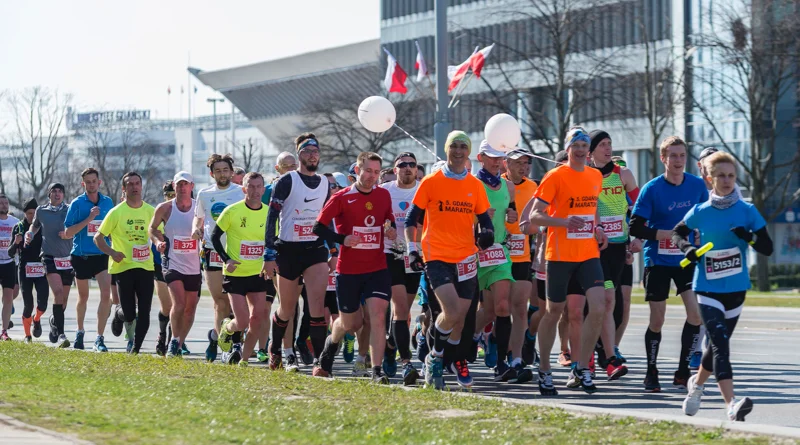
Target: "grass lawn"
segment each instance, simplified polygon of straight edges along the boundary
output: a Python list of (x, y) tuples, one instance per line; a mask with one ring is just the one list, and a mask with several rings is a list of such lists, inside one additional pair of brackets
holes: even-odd
[[(753, 307), (773, 307), (796, 308), (800, 308), (800, 295), (785, 294), (781, 294), (766, 292), (748, 291), (745, 305)], [(632, 304), (646, 304), (644, 290), (639, 288), (634, 288), (632, 295)], [(666, 304), (677, 305), (683, 305), (682, 301), (680, 297), (675, 297), (672, 293)]]
[(719, 429), (703, 430), (669, 422), (648, 422), (607, 417), (575, 416), (558, 409), (529, 406), (476, 397), (465, 397), (428, 390), (407, 391), (397, 387), (382, 387), (349, 380), (328, 380), (255, 368), (234, 368), (186, 360), (118, 354), (93, 354), (4, 341), (0, 345), (0, 411), (22, 421), (100, 443), (317, 443), (321, 444), (360, 443), (615, 443), (769, 443), (770, 437), (745, 436)]

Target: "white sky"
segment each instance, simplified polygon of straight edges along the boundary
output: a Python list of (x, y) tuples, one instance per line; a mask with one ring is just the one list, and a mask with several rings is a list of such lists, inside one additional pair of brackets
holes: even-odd
[[(254, 63), (380, 37), (379, 0), (300, 0), (220, 1), (198, 0), (165, 1), (141, 0), (126, 2), (99, 0), (80, 0), (12, 1), (0, 0), (0, 92), (39, 85), (72, 93), (79, 111), (132, 109), (151, 109), (151, 118), (166, 118), (168, 105), (170, 117), (177, 118), (182, 104), (182, 116), (187, 117), (187, 95), (180, 96), (181, 85), (188, 94), (186, 67), (191, 56), (191, 66), (207, 71)], [(193, 79), (199, 90), (193, 99), (196, 116), (211, 114), (211, 104), (206, 103), (207, 97), (216, 97), (215, 92)], [(0, 125), (10, 117), (0, 106)], [(221, 112), (229, 112), (227, 101)], [(167, 86), (173, 91), (168, 99)]]

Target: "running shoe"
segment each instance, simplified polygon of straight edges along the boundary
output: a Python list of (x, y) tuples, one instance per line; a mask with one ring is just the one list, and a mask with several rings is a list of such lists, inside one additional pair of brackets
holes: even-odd
[(390, 382), (388, 377), (385, 374), (384, 375), (380, 366), (377, 366), (372, 369), (371, 382), (374, 384), (379, 384), (388, 385)]
[(596, 378), (595, 353), (592, 353), (589, 360), (588, 369), (590, 370), (591, 376), (592, 379)]
[(533, 365), (535, 362), (535, 358), (537, 354), (535, 346), (535, 338), (530, 338), (526, 329), (526, 331), (523, 344), (521, 353), (521, 357), (524, 364), (529, 365)]
[(85, 332), (83, 331), (77, 331), (76, 334), (75, 340), (73, 345), (73, 349), (84, 350), (84, 338)]
[(680, 374), (680, 371), (676, 371), (674, 375), (673, 383), (673, 387), (683, 390), (687, 390), (687, 383), (691, 375), (692, 374)]
[(34, 319), (33, 322), (33, 336), (37, 338), (39, 338), (40, 337), (42, 333), (42, 329), (41, 320), (38, 320)]
[(32, 337), (30, 336), (26, 336), (23, 341), (23, 343), (30, 344), (32, 343)]
[(384, 355), (382, 364), (383, 372), (386, 376), (391, 377), (395, 377), (397, 372), (397, 363), (396, 359), (397, 351), (396, 349), (390, 349), (387, 344), (384, 351)]
[(616, 356), (614, 356), (608, 360), (608, 364), (606, 368), (607, 376), (608, 381), (618, 380), (620, 378), (624, 376), (628, 373), (628, 368), (620, 362)]
[(50, 331), (49, 335), (49, 339), (51, 343), (55, 344), (58, 340), (58, 330), (55, 324), (55, 321), (54, 316), (51, 315), (49, 318)]
[(417, 339), (417, 346), (416, 350), (417, 354), (417, 357), (420, 362), (424, 362), (426, 358), (430, 351), (430, 349), (425, 335), (421, 331), (418, 332), (416, 337)]
[(563, 351), (559, 354), (558, 361), (559, 365), (563, 366), (564, 367), (568, 367), (572, 365), (571, 355), (569, 350), (565, 350), (567, 351)]
[(352, 374), (353, 377), (370, 377), (370, 374), (365, 362), (363, 362), (356, 360), (353, 367)]
[(212, 362), (216, 360), (217, 356), (217, 351), (218, 341), (214, 340), (215, 332), (212, 328), (208, 332), (209, 345), (205, 352), (205, 358), (207, 362)]
[(179, 340), (175, 338), (173, 338), (170, 342), (168, 352), (169, 357), (180, 357), (181, 355)]
[(682, 405), (683, 411), (687, 416), (694, 416), (699, 410), (704, 390), (704, 385), (699, 385), (696, 383), (697, 375), (693, 375), (687, 382), (688, 393)]
[(65, 334), (61, 334), (58, 338), (57, 345), (60, 348), (67, 348), (70, 346), (70, 342), (67, 338)]
[(297, 352), (299, 352), (302, 361), (304, 365), (310, 365), (313, 363), (314, 357), (306, 341), (301, 341), (298, 339), (295, 343), (295, 348)]
[(118, 304), (114, 311), (111, 325), (112, 333), (115, 337), (119, 337), (122, 333), (123, 329), (124, 318), (121, 309), (121, 308)]
[(5, 331), (4, 329), (1, 334), (0, 332), (0, 341), (11, 341), (11, 339), (7, 333), (6, 329)]
[(473, 379), (470, 373), (468, 366), (468, 362), (462, 359), (451, 363), (448, 368), (449, 368), (450, 372), (456, 376), (456, 380), (458, 385), (463, 388), (468, 388), (472, 387), (473, 383)]
[(312, 376), (317, 377), (321, 377), (325, 378), (330, 377), (330, 373), (324, 370), (319, 364), (315, 364), (312, 371)]
[(658, 372), (657, 368), (651, 368), (647, 370), (647, 372), (644, 381), (644, 388), (645, 392), (652, 393), (661, 392), (661, 387), (659, 381)]
[(189, 355), (191, 354), (186, 345), (185, 342), (181, 344), (181, 354), (182, 356)]
[(444, 389), (443, 366), (442, 358), (430, 354), (426, 357), (425, 364), (425, 378), (426, 386), (433, 386), (435, 389), (440, 390)]
[(126, 352), (130, 354), (131, 353), (133, 352), (134, 344), (134, 343), (133, 339), (131, 339), (127, 341), (126, 350)]
[(157, 342), (155, 350), (157, 355), (162, 357), (166, 355), (167, 351), (166, 341), (165, 334), (161, 333), (158, 334)]
[(422, 315), (417, 315), (415, 323), (414, 328), (411, 333), (411, 340), (412, 346), (415, 350), (419, 347), (418, 346), (417, 334), (421, 332), (422, 327), (421, 323), (421, 319)]
[(484, 360), (485, 365), (489, 368), (493, 368), (497, 366), (498, 362), (497, 346), (493, 335), (489, 334), (487, 339)]
[(264, 349), (259, 349), (256, 353), (256, 357), (258, 361), (263, 363), (267, 361), (269, 357), (267, 351)]
[(402, 373), (403, 383), (406, 386), (410, 386), (415, 385), (418, 378), (420, 377), (418, 372), (411, 362), (406, 362), (408, 363), (403, 364), (403, 369)]
[(478, 356), (478, 351), (480, 342), (476, 339), (473, 339), (472, 342), (469, 352), (469, 354), (466, 360), (470, 363), (474, 363), (477, 360)]
[(354, 353), (355, 340), (355, 336), (349, 333), (345, 333), (343, 343), (342, 354), (343, 358), (346, 363), (352, 363), (354, 359), (355, 351)]
[(365, 365), (367, 368), (371, 368), (372, 366), (372, 362), (370, 353), (368, 352), (365, 357)]
[(249, 365), (249, 362), (247, 361), (242, 360), (237, 363), (237, 366), (241, 368), (250, 366)]
[(591, 394), (596, 393), (597, 389), (596, 385), (594, 385), (592, 372), (589, 368), (585, 368), (581, 370), (580, 369), (581, 375), (580, 383), (582, 388), (586, 393)]
[(512, 367), (516, 373), (516, 377), (508, 380), (509, 383), (520, 384), (529, 382), (533, 380), (533, 374), (530, 368), (526, 367), (525, 363), (521, 362)]
[(580, 374), (577, 369), (577, 363), (573, 362), (571, 366), (570, 372), (565, 386), (570, 389), (575, 389), (581, 386), (580, 378)]
[(95, 341), (94, 343), (93, 350), (96, 352), (108, 352), (108, 350), (104, 343), (104, 337), (102, 336), (98, 336)]
[[(230, 352), (233, 344), (232, 340), (233, 334), (227, 332), (227, 325), (232, 321), (230, 318), (226, 318), (222, 323), (220, 331), (218, 335), (218, 345), (221, 350), (225, 352)], [(241, 339), (244, 340), (244, 338)]]
[(690, 370), (694, 371), (698, 370), (701, 364), (702, 360), (702, 351), (697, 351), (693, 352), (690, 360), (689, 367)]
[(558, 392), (553, 383), (551, 370), (546, 372), (538, 371), (538, 383), (540, 394), (543, 396), (557, 396)]
[(227, 353), (227, 360), (223, 360), (225, 364), (230, 364), (235, 365), (242, 361), (242, 352), (241, 347), (242, 347), (240, 343), (232, 344), (229, 355)]
[(270, 351), (269, 354), (269, 366), (270, 370), (277, 370), (281, 368), (282, 368), (282, 357), (281, 353), (274, 353)]
[(293, 372), (295, 373), (299, 371), (299, 367), (298, 365), (296, 356), (293, 354), (289, 354), (286, 358), (286, 362), (284, 366), (285, 371), (288, 372)]
[(744, 397), (744, 399), (738, 400), (734, 398), (729, 405), (728, 414), (728, 419), (732, 421), (736, 421), (745, 422), (745, 416), (751, 412), (753, 408), (753, 404), (752, 400), (748, 397)]
[[(14, 327), (14, 324), (12, 320), (9, 320), (9, 323), (8, 328), (10, 329)], [(14, 306), (12, 306), (12, 313), (13, 315)]]
[(516, 371), (512, 368), (504, 361), (499, 361), (494, 369), (494, 382), (507, 382), (511, 379), (516, 377)]
[(615, 351), (615, 355), (619, 361), (619, 362), (623, 364), (627, 362), (627, 360), (621, 353), (618, 346), (615, 346), (614, 351)]

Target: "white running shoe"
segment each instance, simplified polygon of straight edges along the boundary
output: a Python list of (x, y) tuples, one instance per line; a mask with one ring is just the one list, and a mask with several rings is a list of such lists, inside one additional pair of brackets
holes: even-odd
[(704, 392), (704, 385), (699, 385), (696, 383), (697, 375), (692, 375), (687, 382), (687, 387), (688, 393), (682, 405), (683, 411), (687, 416), (694, 416), (699, 410), (701, 403), (701, 399)]
[(747, 397), (742, 398), (744, 399), (738, 400), (734, 398), (729, 405), (728, 416), (729, 420), (734, 421), (738, 421), (745, 422), (745, 416), (751, 412), (753, 408), (753, 404), (752, 400)]

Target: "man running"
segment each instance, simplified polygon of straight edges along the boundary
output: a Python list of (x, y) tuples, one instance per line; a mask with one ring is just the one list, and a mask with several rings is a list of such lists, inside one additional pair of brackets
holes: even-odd
[[(41, 323), (41, 316), (46, 311), (49, 295), (49, 289), (45, 273), (45, 269), (40, 257), (42, 240), (41, 231), (36, 234), (30, 244), (26, 246), (23, 243), (23, 236), (31, 226), (38, 204), (35, 199), (31, 198), (24, 203), (23, 209), (25, 216), (14, 228), (12, 232), (13, 241), (11, 246), (8, 250), (8, 256), (13, 259), (19, 253), (19, 281), (22, 293), (24, 305), (22, 318), (26, 344), (32, 342), (32, 335), (37, 338), (42, 334)], [(33, 291), (35, 287), (36, 293), (36, 313), (33, 312), (34, 306)], [(33, 324), (33, 332), (30, 331)]]
[[(419, 186), (405, 221), (405, 236), (410, 263), (413, 270), (422, 270), (424, 258), (427, 277), (442, 309), (433, 326), (433, 348), (425, 360), (425, 384), (440, 389), (444, 389), (443, 370), (443, 358), (446, 349), (453, 351), (460, 343), (460, 337), (451, 338), (451, 333), (457, 328), (461, 332), (466, 316), (476, 295), (477, 254), (474, 231), (474, 221), (477, 214), (479, 227), (478, 245), (482, 251), (494, 245), (494, 227), (488, 211), (490, 207), (483, 184), (476, 178), (468, 173), (467, 166), (472, 143), (464, 131), (453, 131), (448, 135), (445, 146), (447, 160), (442, 169), (424, 178)], [(468, 368), (458, 369), (457, 379), (460, 386), (468, 387), (473, 384)], [(423, 231), (420, 244), (412, 240), (417, 240), (417, 224), (421, 217), (425, 211)], [(459, 357), (454, 357), (453, 362), (461, 362)]]
[(97, 311), (97, 336), (92, 350), (99, 352), (108, 352), (104, 342), (104, 333), (111, 309), (110, 278), (108, 271), (108, 256), (104, 255), (95, 245), (93, 239), (104, 217), (114, 206), (112, 199), (99, 193), (99, 187), (102, 182), (96, 169), (89, 167), (81, 173), (81, 184), (85, 191), (70, 203), (64, 224), (66, 236), (72, 238), (71, 262), (74, 269), (78, 292), (78, 301), (76, 307), (77, 330), (74, 345), (74, 349), (84, 349), (84, 323), (89, 295), (89, 280), (95, 278), (100, 291), (100, 300)]
[(64, 230), (64, 224), (69, 207), (64, 203), (64, 186), (59, 183), (52, 183), (48, 189), (49, 204), (37, 207), (32, 225), (25, 236), (25, 243), (30, 245), (35, 234), (42, 230), (42, 254), (41, 258), (46, 270), (48, 283), (54, 296), (53, 313), (51, 317), (51, 326), (50, 341), (57, 344), (59, 348), (66, 348), (71, 345), (64, 332), (64, 314), (70, 289), (74, 278), (74, 274), (69, 255), (72, 247), (72, 242)]
[[(150, 316), (154, 287), (154, 266), (150, 242), (148, 238), (147, 229), (152, 220), (155, 209), (142, 200), (142, 177), (137, 173), (132, 171), (124, 174), (122, 178), (122, 185), (125, 195), (125, 201), (117, 205), (107, 214), (94, 237), (94, 241), (100, 251), (109, 256), (109, 273), (115, 275), (120, 302), (124, 316), (124, 325), (129, 338), (127, 349), (128, 353), (138, 354), (140, 350), (150, 325)], [(107, 242), (108, 237), (112, 238), (113, 248)]]
[[(261, 199), (264, 192), (264, 178), (260, 173), (250, 172), (244, 176), (242, 189), (246, 199), (226, 207), (217, 220), (217, 224), (212, 234), (212, 243), (225, 264), (223, 286), (229, 297), (234, 317), (225, 319), (220, 327), (219, 345), (223, 352), (223, 362), (227, 364), (236, 364), (246, 366), (264, 327), (267, 302), (270, 306), (273, 300), (266, 295), (267, 275), (264, 268), (264, 238), (268, 207), (262, 204)], [(242, 346), (239, 339), (246, 328), (248, 333)], [(222, 236), (227, 235), (223, 245)]]
[[(318, 366), (314, 367), (313, 375), (325, 377), (331, 375), (333, 362), (340, 342), (347, 331), (356, 331), (362, 328), (365, 315), (361, 305), (365, 305), (370, 321), (369, 341), (371, 356), (376, 358), (372, 372), (372, 382), (387, 384), (389, 380), (383, 373), (377, 358), (384, 356), (386, 314), (391, 298), (392, 277), (387, 267), (384, 245), (384, 240), (395, 241), (396, 234), (391, 195), (387, 190), (376, 186), (381, 170), (382, 157), (372, 152), (364, 152), (358, 155), (356, 170), (357, 178), (356, 183), (335, 194), (326, 204), (314, 225), (314, 232), (331, 245), (337, 244), (341, 245), (336, 271), (336, 291), (340, 316), (333, 324), (331, 334), (327, 337)], [(327, 227), (335, 220), (336, 232)], [(386, 221), (391, 223), (392, 227), (386, 228)]]
[[(271, 330), (270, 368), (274, 370), (282, 366), (281, 348), (289, 320), (294, 319), (299, 293), (299, 277), (303, 277), (310, 309), (310, 336), (316, 360), (324, 347), (327, 331), (327, 325), (324, 314), (324, 300), (328, 279), (328, 249), (313, 231), (313, 225), (330, 193), (329, 183), (323, 176), (316, 173), (319, 166), (320, 150), (315, 134), (305, 132), (295, 139), (300, 168), (281, 177), (273, 188), (267, 225), (265, 267), (268, 276), (278, 273), (278, 292), (281, 299), (279, 309), (273, 314)], [(280, 219), (280, 231), (276, 230)]]
[(569, 162), (548, 172), (534, 194), (535, 202), (530, 217), (531, 224), (548, 227), (546, 252), (547, 266), (547, 308), (541, 319), (538, 333), (540, 348), (539, 391), (542, 395), (551, 396), (558, 395), (552, 380), (550, 354), (554, 343), (557, 324), (563, 313), (567, 295), (574, 288), (582, 289), (589, 306), (589, 312), (582, 329), (580, 354), (576, 357), (577, 365), (572, 371), (571, 380), (576, 380), (588, 394), (597, 391), (592, 379), (589, 362), (602, 325), (605, 309), (602, 268), (599, 258), (598, 242), (604, 248), (607, 240), (597, 214), (597, 201), (602, 185), (602, 175), (595, 169), (585, 166), (591, 140), (589, 136), (581, 127), (574, 127), (567, 133), (565, 147)]
[(645, 266), (644, 281), (646, 296), (650, 309), (650, 321), (644, 337), (647, 357), (647, 372), (644, 382), (645, 392), (657, 392), (661, 390), (657, 366), (657, 360), (671, 282), (675, 285), (685, 307), (686, 317), (681, 338), (681, 350), (678, 367), (674, 375), (673, 386), (684, 388), (690, 375), (689, 364), (692, 352), (698, 342), (701, 320), (697, 302), (692, 287), (693, 272), (691, 268), (683, 268), (679, 265), (684, 253), (672, 242), (672, 230), (693, 206), (710, 198), (703, 180), (684, 171), (687, 159), (687, 150), (684, 141), (676, 136), (670, 136), (661, 143), (660, 156), (666, 172), (650, 181), (643, 188), (634, 206), (630, 229), (631, 235), (645, 240), (644, 253)]
[[(192, 238), (196, 201), (191, 197), (194, 186), (193, 177), (188, 172), (182, 171), (176, 174), (173, 180), (173, 185), (176, 194), (174, 199), (160, 204), (156, 207), (149, 231), (151, 239), (157, 247), (157, 251), (162, 255), (162, 266), (164, 278), (168, 286), (171, 299), (171, 311), (169, 316), (172, 332), (168, 353), (170, 357), (178, 357), (182, 355), (181, 350), (194, 320), (202, 279), (200, 271), (199, 240)], [(159, 228), (163, 223), (163, 233)]]
[(236, 185), (240, 186), (242, 185), (244, 176), (246, 173), (245, 169), (237, 166), (233, 168), (233, 175), (230, 181)]
[(9, 201), (6, 195), (0, 194), (0, 284), (2, 287), (2, 332), (0, 332), (0, 340), (10, 340), (7, 331), (11, 325), (11, 319), (15, 289), (17, 285), (17, 267), (12, 255), (9, 255), (9, 249), (13, 243), (13, 239), (12, 234), (14, 227), (18, 225), (19, 221), (16, 217), (9, 215)]
[(232, 184), (231, 179), (233, 172), (233, 159), (229, 154), (221, 155), (215, 153), (209, 156), (206, 164), (210, 171), (210, 176), (214, 178), (215, 184), (199, 191), (196, 200), (193, 239), (203, 240), (202, 262), (204, 266), (206, 283), (214, 303), (214, 327), (208, 333), (209, 345), (206, 350), (205, 360), (213, 362), (217, 356), (217, 341), (220, 327), (223, 320), (230, 315), (231, 311), (229, 304), (228, 297), (224, 294), (222, 285), (223, 277), (222, 268), (223, 264), (220, 259), (211, 242), (211, 235), (216, 225), (216, 220), (227, 206), (245, 199), (241, 187)]
[[(405, 250), (406, 243), (404, 235), (400, 230), (394, 240), (385, 239), (384, 246), (387, 265), (391, 275), (391, 299), (392, 315), (389, 340), (387, 343), (383, 360), (383, 369), (387, 376), (394, 377), (396, 370), (396, 352), (399, 350), (403, 368), (403, 380), (405, 385), (414, 385), (419, 375), (411, 362), (409, 321), (410, 307), (414, 300), (420, 283), (421, 271), (411, 270)], [(393, 170), (397, 180), (381, 185), (391, 196), (393, 217), (397, 225), (404, 225), (406, 214), (419, 185), (416, 179), (417, 165), (415, 154), (406, 151), (395, 158)]]

